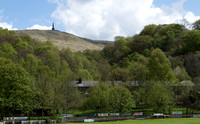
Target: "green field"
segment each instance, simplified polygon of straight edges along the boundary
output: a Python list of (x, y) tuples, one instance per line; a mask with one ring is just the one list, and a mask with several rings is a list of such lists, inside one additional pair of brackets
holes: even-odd
[[(95, 122), (91, 124), (200, 124), (200, 118), (181, 118), (177, 119), (177, 118), (175, 119), (156, 119), (148, 120), (150, 119), (146, 120), (129, 120), (121, 121), (105, 122)], [(82, 123), (73, 123), (76, 124), (84, 124)], [(72, 123), (64, 123), (67, 124), (74, 124)]]

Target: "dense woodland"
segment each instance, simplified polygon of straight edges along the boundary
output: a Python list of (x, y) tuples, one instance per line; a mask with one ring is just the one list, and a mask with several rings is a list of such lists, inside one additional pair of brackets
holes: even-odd
[[(143, 30), (138, 34), (131, 37), (125, 37), (117, 36), (113, 45), (106, 45), (102, 51), (90, 51), (88, 50), (74, 53), (69, 48), (60, 50), (49, 41), (43, 43), (36, 40), (27, 35), (18, 36), (16, 32), (5, 29), (0, 29), (0, 116), (40, 116), (55, 115), (65, 113), (75, 109), (84, 110), (93, 110), (93, 112), (130, 112), (135, 109), (150, 109), (155, 112), (170, 113), (170, 109), (174, 107), (184, 107), (188, 109), (196, 110), (200, 110), (200, 22), (199, 20), (192, 24), (192, 30), (187, 29), (184, 24), (150, 25), (145, 26)], [(77, 87), (72, 82), (81, 78), (84, 81), (97, 81), (101, 82), (91, 90), (87, 96), (77, 89)], [(106, 81), (121, 81), (125, 82), (132, 81), (136, 81), (143, 84), (136, 88), (125, 86), (113, 86), (106, 84)], [(193, 81), (193, 86), (191, 82), (182, 84), (181, 81)]]

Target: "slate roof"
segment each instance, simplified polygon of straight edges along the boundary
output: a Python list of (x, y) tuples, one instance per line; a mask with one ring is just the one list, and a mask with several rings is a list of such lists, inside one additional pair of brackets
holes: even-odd
[(77, 87), (93, 87), (100, 82), (97, 81), (83, 81), (80, 83), (77, 82), (79, 81), (73, 81), (73, 83), (75, 83)]
[[(142, 86), (140, 85), (144, 83), (140, 83), (137, 81), (132, 81), (128, 82), (118, 81), (107, 81), (106, 83), (109, 85), (120, 86), (124, 86), (122, 85), (127, 86)], [(79, 81), (73, 81), (72, 84), (73, 82), (76, 86), (81, 88), (82, 87), (93, 87), (100, 82), (98, 81), (82, 81), (80, 84)]]
[[(120, 81), (108, 81), (106, 82), (108, 85), (121, 86), (131, 86), (133, 87), (144, 86), (144, 83), (143, 82), (133, 81), (126, 82)], [(94, 87), (97, 83), (98, 85), (99, 81), (82, 81), (80, 84), (79, 81), (73, 81), (72, 83), (76, 84), (74, 85), (80, 88), (82, 87), (82, 88), (86, 87), (84, 88), (89, 87)], [(194, 86), (195, 84), (191, 81), (183, 81), (178, 84), (170, 84), (173, 86)]]

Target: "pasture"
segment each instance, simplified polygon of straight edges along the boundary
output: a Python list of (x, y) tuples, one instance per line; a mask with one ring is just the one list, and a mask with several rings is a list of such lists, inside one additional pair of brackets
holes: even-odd
[[(171, 119), (172, 118), (168, 119), (155, 119), (139, 120), (129, 120), (119, 121), (103, 122), (90, 122), (93, 124), (200, 124), (200, 118), (177, 118)], [(76, 124), (84, 124), (82, 123), (73, 123)], [(64, 123), (67, 124), (74, 124), (72, 123)]]

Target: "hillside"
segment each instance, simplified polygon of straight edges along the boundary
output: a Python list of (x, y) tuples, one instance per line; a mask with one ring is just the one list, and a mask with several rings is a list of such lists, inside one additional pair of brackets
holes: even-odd
[[(152, 24), (144, 27), (140, 34), (129, 37), (118, 37), (113, 45), (106, 45), (103, 50), (99, 51), (81, 52), (72, 52), (68, 49), (60, 50), (52, 43), (48, 42), (35, 42), (31, 37), (23, 36), (17, 36), (15, 32), (0, 28), (0, 91), (3, 91), (0, 96), (0, 117), (5, 116), (18, 116), (30, 113), (30, 116), (48, 116), (54, 113), (56, 118), (56, 111), (63, 111), (64, 114), (72, 110), (90, 110), (93, 112), (122, 112), (123, 110), (140, 109), (147, 109), (147, 113), (165, 112), (167, 114), (172, 112), (171, 108), (180, 108), (185, 113), (189, 113), (193, 111), (199, 113), (200, 103), (200, 30), (188, 30), (183, 26), (179, 24), (157, 25)], [(44, 41), (48, 40), (63, 41), (70, 39), (72, 43), (79, 43), (77, 49), (83, 44), (86, 46), (89, 44), (95, 45), (80, 38), (69, 34), (56, 31), (24, 31), (24, 33), (30, 32), (31, 36)], [(96, 81), (103, 82), (112, 81), (117, 81), (118, 86), (106, 86), (106, 84), (100, 83), (93, 88), (83, 90), (75, 87), (72, 81), (79, 82), (83, 87), (83, 82), (91, 81), (92, 82)], [(113, 107), (118, 100), (126, 106), (119, 108), (120, 103)], [(103, 100), (103, 107), (98, 103)], [(118, 93), (124, 95), (120, 98)], [(23, 34), (23, 32), (18, 31), (18, 34)], [(86, 95), (85, 93), (91, 93), (91, 95)], [(120, 87), (121, 84), (127, 87)], [(131, 82), (130, 86), (127, 82)], [(53, 111), (45, 111), (50, 109)]]
[(72, 34), (67, 33), (58, 31), (56, 30), (52, 31), (54, 30), (17, 30), (18, 35), (28, 34), (30, 36), (34, 39), (38, 40), (42, 42), (48, 41), (52, 41), (56, 47), (57, 46), (60, 49), (64, 48), (68, 48), (69, 47), (74, 52), (86, 50), (86, 49), (91, 50), (102, 50), (105, 45), (105, 42), (102, 42), (101, 44), (100, 40), (97, 44), (97, 41), (90, 40), (78, 37)]

